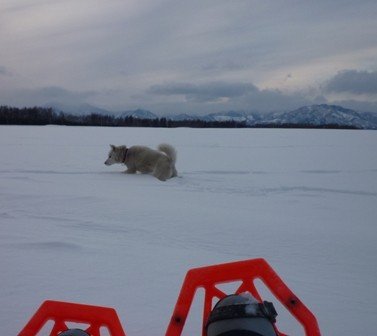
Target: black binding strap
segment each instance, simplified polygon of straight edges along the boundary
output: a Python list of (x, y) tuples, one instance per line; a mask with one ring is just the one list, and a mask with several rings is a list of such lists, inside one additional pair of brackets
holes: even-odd
[(276, 319), (277, 313), (272, 303), (267, 301), (263, 301), (263, 303), (247, 304), (237, 304), (226, 306), (215, 307), (211, 313), (207, 323), (207, 328), (210, 323), (218, 321), (227, 319), (246, 318), (251, 318), (260, 317), (267, 318), (270, 322), (275, 323)]

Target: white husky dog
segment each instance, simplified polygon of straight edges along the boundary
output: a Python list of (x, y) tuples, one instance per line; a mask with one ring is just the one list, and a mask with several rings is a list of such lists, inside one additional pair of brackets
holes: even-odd
[(156, 150), (143, 146), (132, 146), (128, 148), (127, 146), (118, 146), (110, 145), (111, 149), (105, 162), (106, 165), (111, 165), (117, 163), (125, 164), (127, 167), (126, 174), (134, 174), (138, 172), (145, 174), (151, 174), (160, 180), (164, 181), (172, 177), (177, 176), (177, 171), (175, 165), (177, 154), (175, 149), (170, 144), (160, 144)]

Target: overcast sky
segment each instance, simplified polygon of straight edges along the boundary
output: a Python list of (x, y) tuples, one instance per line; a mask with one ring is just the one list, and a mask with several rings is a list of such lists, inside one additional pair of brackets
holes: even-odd
[(0, 4), (0, 105), (29, 106), (57, 102), (72, 105), (86, 103), (111, 110), (148, 109), (156, 113), (204, 113), (229, 110), (258, 111), (288, 110), (315, 103), (334, 103), (364, 111), (377, 111), (377, 0), (353, 0), (181, 0), (2, 0)]

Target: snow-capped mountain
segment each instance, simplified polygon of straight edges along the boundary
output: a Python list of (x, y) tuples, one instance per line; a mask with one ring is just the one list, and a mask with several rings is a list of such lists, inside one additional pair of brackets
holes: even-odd
[(135, 109), (137, 110), (132, 110), (123, 112), (116, 116), (122, 118), (131, 117), (141, 119), (154, 119), (158, 118), (158, 116), (151, 112), (147, 110), (139, 109)]
[(93, 114), (110, 115), (114, 115), (117, 117), (123, 118), (131, 116), (135, 118), (144, 119), (152, 119), (159, 118), (155, 114), (147, 110), (139, 109), (126, 111), (118, 113), (104, 109), (85, 103), (77, 105), (72, 104), (72, 105), (54, 102), (46, 104), (45, 103), (45, 107), (50, 107), (56, 112), (62, 112), (74, 115), (83, 116)]
[(247, 122), (249, 120), (247, 114), (240, 112), (232, 111), (228, 111), (230, 112), (223, 112), (213, 113), (206, 115), (206, 116), (202, 118), (207, 121), (217, 121), (221, 122), (228, 121)]
[[(374, 129), (377, 129), (377, 113), (367, 112), (363, 112), (365, 113), (361, 113), (361, 116), (370, 123), (372, 124), (372, 127), (370, 128)], [(374, 124), (374, 128), (373, 127)]]
[[(377, 129), (377, 113), (359, 112), (336, 105), (321, 104), (317, 105), (305, 106), (289, 112), (261, 113), (254, 112), (250, 113), (234, 111), (212, 113), (205, 115), (197, 115), (181, 114), (164, 116), (165, 118), (177, 121), (190, 120), (217, 121), (221, 122), (228, 121), (244, 122), (249, 126), (267, 126), (276, 125), (277, 127), (288, 125), (292, 126), (319, 127), (333, 126), (344, 127), (353, 127), (363, 129)], [(87, 104), (75, 105), (66, 105), (55, 103), (49, 103), (45, 107), (51, 107), (57, 112), (63, 112), (75, 115), (88, 115), (92, 113), (106, 115), (113, 115), (120, 118), (132, 117), (142, 119), (155, 119), (160, 117), (150, 111), (142, 109), (130, 110), (124, 112), (116, 113)]]
[(181, 113), (183, 114), (174, 115), (170, 115), (166, 116), (166, 118), (172, 120), (176, 121), (193, 120), (201, 119), (201, 117), (197, 116), (190, 115), (185, 113)]
[(53, 102), (45, 104), (45, 107), (49, 107), (53, 109), (54, 111), (58, 113), (62, 112), (70, 114), (79, 116), (83, 116), (93, 114), (97, 114), (108, 115), (112, 113), (110, 111), (85, 103), (77, 105), (72, 105), (55, 102)]
[(282, 125), (286, 124), (297, 125), (320, 126), (333, 125), (372, 129), (377, 127), (377, 123), (372, 119), (372, 115), (368, 116), (367, 114), (359, 113), (353, 110), (344, 108), (340, 106), (334, 105), (321, 104), (319, 105), (305, 106), (295, 110), (277, 115), (276, 114), (259, 122), (261, 124), (271, 124)]
[(292, 125), (312, 127), (330, 126), (349, 127), (353, 127), (363, 129), (377, 129), (377, 113), (363, 113), (348, 109), (335, 105), (320, 104), (322, 105), (317, 105), (305, 106), (289, 112), (279, 113), (245, 113), (230, 111), (232, 112), (214, 113), (199, 117), (201, 119), (207, 121), (228, 121), (232, 120), (240, 122), (245, 122), (250, 126), (276, 125), (277, 126)]
[(260, 115), (256, 113), (248, 114), (244, 112), (230, 111), (224, 112), (213, 113), (205, 115), (196, 115), (196, 116), (185, 114), (173, 115), (167, 116), (168, 119), (180, 121), (185, 120), (193, 120), (197, 119), (205, 121), (215, 121), (222, 122), (227, 121), (246, 122), (247, 124), (251, 124), (261, 119)]

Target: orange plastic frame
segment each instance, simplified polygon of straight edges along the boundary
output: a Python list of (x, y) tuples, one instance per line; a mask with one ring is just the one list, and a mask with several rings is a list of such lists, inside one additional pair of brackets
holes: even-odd
[(50, 320), (55, 322), (49, 336), (56, 336), (61, 332), (69, 329), (66, 323), (69, 322), (88, 324), (89, 326), (85, 331), (92, 336), (100, 336), (100, 328), (105, 327), (107, 328), (112, 336), (126, 336), (116, 312), (113, 308), (103, 307), (88, 305), (55, 301), (44, 301), (32, 318), (18, 335), (19, 336), (36, 336), (46, 323)]
[[(320, 336), (320, 331), (315, 317), (293, 292), (289, 289), (277, 274), (265, 260), (261, 258), (192, 269), (188, 271), (181, 289), (171, 320), (167, 329), (166, 336), (179, 336), (181, 334), (197, 289), (204, 288), (205, 294), (203, 315), (202, 336), (206, 336), (205, 324), (208, 319), (212, 307), (213, 297), (220, 299), (227, 295), (215, 286), (217, 284), (233, 282), (242, 282), (236, 293), (238, 294), (247, 291), (251, 293), (254, 297), (261, 301), (263, 300), (257, 291), (253, 282), (256, 278), (262, 280), (263, 282), (275, 296), (299, 322), (304, 328), (306, 336)], [(280, 336), (284, 334), (276, 329)]]
[[(264, 259), (248, 260), (204, 267), (189, 270), (186, 275), (172, 316), (166, 332), (166, 336), (180, 336), (187, 318), (196, 292), (198, 288), (203, 288), (205, 292), (202, 329), (202, 336), (206, 336), (205, 325), (211, 310), (214, 297), (220, 299), (228, 295), (216, 287), (217, 284), (227, 283), (236, 281), (242, 283), (235, 293), (250, 292), (256, 299), (263, 301), (255, 286), (253, 280), (260, 279), (267, 286), (274, 295), (298, 321), (304, 328), (306, 336), (320, 336), (320, 331), (315, 317), (309, 310), (287, 286)], [(100, 336), (100, 327), (106, 327), (112, 336), (126, 336), (114, 309), (87, 305), (53, 301), (45, 301), (18, 336), (36, 336), (48, 320), (53, 320), (55, 324), (49, 336), (57, 336), (60, 332), (68, 329), (66, 322), (86, 323), (90, 326), (85, 330), (92, 336)], [(276, 329), (279, 336), (286, 335)]]

